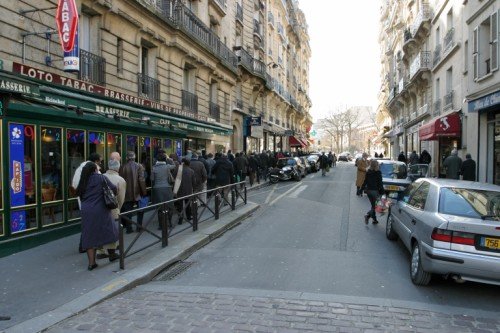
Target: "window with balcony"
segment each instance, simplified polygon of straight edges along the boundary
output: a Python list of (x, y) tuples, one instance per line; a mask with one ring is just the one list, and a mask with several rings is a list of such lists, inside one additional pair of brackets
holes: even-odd
[(474, 78), (476, 80), (485, 76), (498, 69), (498, 62), (499, 52), (498, 41), (499, 35), (498, 12), (495, 12), (474, 29), (473, 36), (473, 56)]
[(195, 113), (199, 112), (198, 111), (198, 97), (195, 93), (195, 88), (196, 84), (195, 79), (195, 68), (189, 64), (186, 64), (183, 71), (183, 79), (182, 102), (182, 109)]
[(80, 70), (78, 74), (78, 79), (100, 85), (105, 85), (106, 83), (105, 77), (106, 69), (105, 70), (106, 61), (104, 58), (98, 55), (99, 51), (96, 37), (98, 34), (98, 24), (99, 16), (87, 14), (84, 7), (80, 20), (79, 27), (80, 64)]
[(220, 122), (220, 107), (218, 103), (218, 87), (217, 82), (213, 82), (210, 86), (210, 94), (209, 111), (210, 117), (214, 118), (217, 122)]
[(138, 90), (139, 96), (152, 100), (156, 101), (160, 101), (160, 81), (154, 78), (155, 74), (154, 61), (149, 61), (154, 59), (154, 51), (146, 46), (142, 46), (140, 50), (140, 71), (138, 74)]

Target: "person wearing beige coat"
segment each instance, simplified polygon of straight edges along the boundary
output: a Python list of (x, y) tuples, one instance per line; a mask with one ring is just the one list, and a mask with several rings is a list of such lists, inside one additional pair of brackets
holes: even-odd
[(356, 161), (357, 170), (356, 183), (357, 190), (356, 195), (358, 196), (362, 196), (363, 191), (362, 187), (364, 182), (367, 170), (369, 166), (369, 163), (367, 159), (368, 155), (367, 153), (363, 153), (361, 158)]

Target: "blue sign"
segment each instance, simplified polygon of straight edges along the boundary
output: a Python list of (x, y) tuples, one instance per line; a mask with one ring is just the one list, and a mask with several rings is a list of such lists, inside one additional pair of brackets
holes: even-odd
[[(24, 125), (12, 123), (9, 126), (9, 139), (10, 153), (9, 168), (10, 190), (11, 206), (21, 206), (25, 205), (25, 186), (24, 171), (25, 167), (24, 158), (24, 150), (25, 130)], [(26, 216), (25, 211), (16, 211), (11, 213), (11, 232), (21, 231), (26, 229)]]
[(498, 91), (493, 93), (469, 102), (468, 103), (468, 113), (481, 111), (483, 109), (500, 104), (500, 91)]
[(77, 26), (75, 34), (75, 38), (74, 45), (73, 49), (69, 52), (64, 51), (63, 70), (66, 72), (76, 72), (80, 71), (80, 58), (79, 49), (78, 26)]
[(176, 147), (176, 155), (179, 157), (183, 156), (182, 155), (182, 140), (177, 140), (175, 141)]
[(247, 124), (250, 126), (261, 126), (262, 124), (262, 117), (260, 116), (254, 116), (250, 117), (247, 117)]

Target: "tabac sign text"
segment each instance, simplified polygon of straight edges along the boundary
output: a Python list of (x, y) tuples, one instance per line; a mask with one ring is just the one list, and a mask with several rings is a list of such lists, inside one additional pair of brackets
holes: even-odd
[(59, 0), (56, 15), (56, 22), (58, 29), (60, 40), (60, 42), (64, 52), (64, 71), (79, 71), (79, 63), (78, 32), (77, 34), (78, 26), (78, 14), (75, 0)]

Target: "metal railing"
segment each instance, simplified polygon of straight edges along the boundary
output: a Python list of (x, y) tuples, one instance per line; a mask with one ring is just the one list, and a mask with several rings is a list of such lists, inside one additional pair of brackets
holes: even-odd
[(410, 79), (421, 70), (429, 70), (430, 68), (430, 51), (423, 51), (418, 54), (412, 62), (410, 66), (410, 72), (409, 70)]
[(253, 72), (254, 74), (259, 76), (264, 79), (266, 78), (266, 67), (265, 63), (257, 59), (253, 59)]
[(433, 52), (433, 66), (436, 66), (441, 60), (441, 46), (439, 43), (439, 46), (438, 44)]
[[(198, 226), (202, 223), (219, 219), (221, 215), (247, 203), (247, 189), (244, 181), (228, 185), (163, 202), (150, 205), (146, 207), (128, 211), (120, 214), (121, 221), (119, 229), (119, 246), (120, 258), (119, 263), (120, 269), (125, 269), (125, 259), (151, 247), (161, 243), (162, 248), (168, 246), (168, 239), (184, 231), (192, 228), (193, 232), (198, 230)], [(127, 245), (125, 242), (124, 227), (131, 229), (133, 225), (139, 231)], [(142, 243), (138, 239), (145, 234), (148, 234), (154, 238), (152, 242)], [(174, 224), (174, 216), (178, 218), (178, 222)], [(138, 223), (138, 218), (142, 219), (142, 224)], [(158, 235), (157, 229), (162, 229)]]
[(433, 115), (437, 115), (441, 113), (441, 99), (437, 99), (439, 100), (434, 101), (433, 106)]
[(236, 54), (238, 55), (238, 64), (241, 65), (246, 68), (249, 72), (253, 72), (253, 59), (252, 55), (242, 47), (238, 50), (236, 50)]
[(444, 45), (443, 52), (444, 53), (446, 54), (454, 45), (454, 28), (451, 28), (446, 34), (443, 41), (444, 41)]
[(453, 103), (454, 91), (452, 90), (445, 95), (444, 94), (443, 101), (444, 101), (443, 110), (445, 111), (453, 108)]
[(412, 36), (415, 36), (424, 21), (430, 20), (432, 17), (432, 12), (430, 6), (427, 4), (423, 4), (423, 6), (422, 7), (410, 28), (410, 33), (411, 31)]
[(160, 81), (141, 73), (137, 73), (138, 81), (138, 95), (145, 98), (155, 101), (160, 101)]
[(185, 90), (182, 90), (182, 109), (190, 111), (194, 113), (198, 113), (198, 96), (195, 94)]
[(105, 77), (106, 69), (106, 62), (105, 58), (99, 56), (84, 50), (80, 48), (80, 70), (78, 75), (78, 79), (100, 85), (104, 86), (106, 83)]
[(403, 35), (404, 39), (404, 43), (408, 42), (409, 40), (413, 39), (413, 37), (411, 33), (410, 29), (406, 28), (408, 29), (405, 29)]
[(237, 3), (236, 6), (236, 14), (235, 16), (237, 21), (239, 21), (242, 25), (243, 23), (243, 6), (242, 8), (241, 4)]
[(213, 118), (218, 122), (220, 122), (220, 106), (217, 104), (213, 102), (209, 102), (209, 115)]

